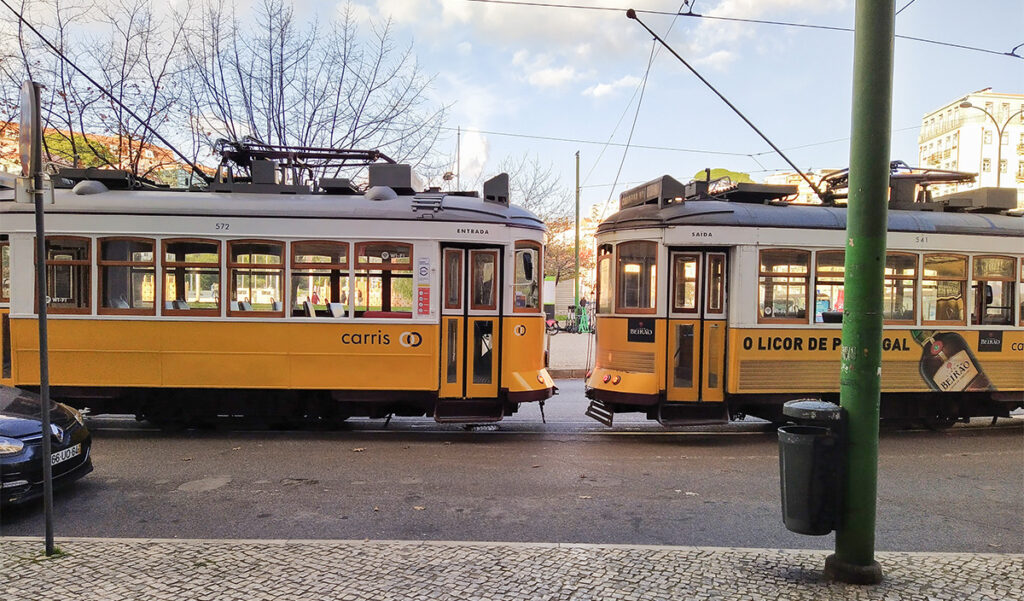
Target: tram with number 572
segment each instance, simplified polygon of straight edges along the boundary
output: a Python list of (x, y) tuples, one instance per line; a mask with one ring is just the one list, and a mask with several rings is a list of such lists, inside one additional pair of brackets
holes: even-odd
[[(797, 188), (749, 183), (681, 182), (666, 176), (622, 193), (619, 211), (603, 221), (597, 231), (596, 358), (586, 380), (590, 416), (610, 426), (616, 413), (641, 412), (667, 426), (723, 422), (749, 415), (780, 423), (784, 401), (810, 397), (838, 402), (843, 301), (846, 207), (840, 204), (798, 205), (786, 200)], [(913, 420), (937, 429), (974, 416), (1005, 416), (1024, 404), (1024, 221), (1017, 210), (1014, 189), (962, 192), (947, 200), (891, 198), (885, 264), (881, 417), (887, 419)], [(905, 189), (898, 181), (913, 174), (893, 173), (893, 191)]]
[[(63, 169), (52, 175), (45, 196), (46, 299), (36, 295), (33, 203), (11, 182), (0, 191), (0, 249), (3, 285), (0, 289), (0, 385), (39, 387), (38, 302), (46, 302), (49, 325), (49, 369), (52, 398), (95, 413), (133, 413), (139, 417), (168, 425), (227, 414), (271, 419), (340, 420), (354, 416), (429, 415), (442, 422), (498, 421), (526, 402), (544, 401), (556, 390), (545, 366), (543, 306), (541, 296), (544, 223), (534, 215), (510, 204), (507, 174), (485, 182), (483, 194), (425, 189), (411, 169), (375, 151), (341, 151), (228, 144), (213, 180), (202, 190), (171, 190), (112, 170)], [(305, 168), (325, 161), (368, 169), (365, 188), (343, 178), (308, 179)]]

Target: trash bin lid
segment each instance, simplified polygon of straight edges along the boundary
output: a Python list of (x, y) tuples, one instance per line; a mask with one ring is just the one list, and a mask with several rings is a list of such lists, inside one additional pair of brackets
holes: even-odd
[(783, 414), (787, 416), (798, 420), (819, 421), (839, 421), (842, 415), (842, 411), (841, 407), (833, 403), (824, 401), (817, 399), (799, 399), (786, 402), (783, 407)]

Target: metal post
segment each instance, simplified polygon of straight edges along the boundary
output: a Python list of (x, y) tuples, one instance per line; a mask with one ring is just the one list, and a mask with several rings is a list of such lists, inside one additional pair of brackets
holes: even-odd
[(40, 85), (28, 80), (23, 86), (21, 102), (22, 128), (28, 127), (31, 136), (28, 175), (31, 179), (31, 192), (35, 206), (36, 248), (36, 268), (39, 341), (40, 393), (42, 421), (42, 451), (44, 518), (45, 522), (45, 552), (48, 557), (54, 553), (53, 529), (52, 470), (50, 459), (52, 454), (47, 339), (45, 236), (43, 213), (42, 135), (40, 108)]
[(843, 321), (840, 384), (840, 402), (847, 415), (848, 437), (846, 475), (842, 507), (836, 530), (835, 553), (826, 559), (824, 575), (828, 578), (854, 584), (876, 584), (882, 580), (881, 566), (874, 560), (875, 525), (877, 494), (878, 433), (881, 381), (881, 349), (883, 317), (883, 295), (889, 183), (894, 26), (894, 0), (857, 0), (856, 7), (852, 123), (845, 259), (845, 304)]
[(574, 292), (574, 311), (578, 311), (580, 296), (580, 194), (579, 171), (579, 163), (580, 153), (576, 150), (575, 157), (576, 183), (575, 186), (575, 259)]

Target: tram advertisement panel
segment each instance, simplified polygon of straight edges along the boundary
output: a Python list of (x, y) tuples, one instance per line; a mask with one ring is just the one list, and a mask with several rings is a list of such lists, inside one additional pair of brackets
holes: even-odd
[[(959, 331), (933, 329), (886, 330), (883, 334), (882, 388), (888, 392), (911, 392), (915, 391), (962, 392), (1024, 388), (1024, 370), (1019, 369), (1024, 356), (1024, 332), (1017, 330)], [(730, 331), (729, 391), (735, 393), (766, 392), (838, 392), (841, 336), (840, 330), (818, 331), (787, 329), (734, 329)]]

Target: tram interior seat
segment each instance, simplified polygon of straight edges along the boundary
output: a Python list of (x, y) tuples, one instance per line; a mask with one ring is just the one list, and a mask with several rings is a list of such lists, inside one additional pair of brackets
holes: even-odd
[(229, 306), (229, 310), (234, 311), (239, 311), (239, 303), (236, 301), (230, 301)]
[(337, 318), (346, 316), (346, 311), (344, 303), (329, 303), (328, 307), (331, 317)]
[(123, 295), (115, 299), (111, 303), (112, 308), (121, 309), (127, 309), (131, 308), (130, 305)]
[(303, 305), (304, 313), (306, 317), (316, 317), (316, 312), (315, 307), (310, 300), (305, 300), (307, 301), (303, 301)]
[(171, 301), (165, 301), (165, 309), (176, 310), (189, 310), (190, 308), (187, 302), (183, 300), (175, 300)]

